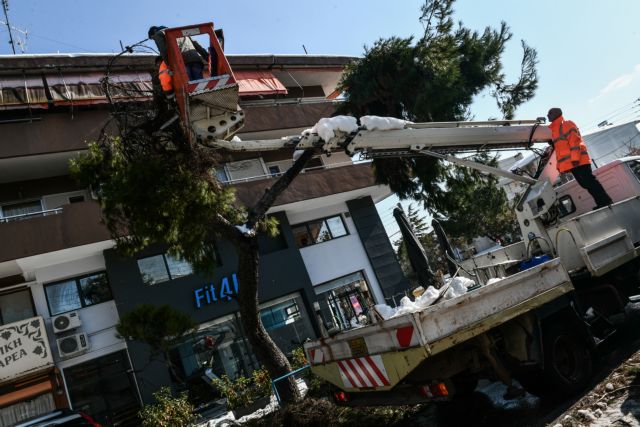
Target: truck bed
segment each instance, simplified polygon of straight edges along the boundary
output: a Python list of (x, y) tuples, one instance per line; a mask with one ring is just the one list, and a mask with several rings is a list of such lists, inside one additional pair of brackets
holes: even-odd
[(308, 342), (303, 346), (314, 373), (346, 391), (387, 390), (392, 388), (421, 363), (426, 359), (465, 341), (573, 290), (569, 277), (558, 258), (469, 292), (462, 296), (436, 304), (418, 312), (407, 314), (371, 325), (341, 333), (333, 337)]

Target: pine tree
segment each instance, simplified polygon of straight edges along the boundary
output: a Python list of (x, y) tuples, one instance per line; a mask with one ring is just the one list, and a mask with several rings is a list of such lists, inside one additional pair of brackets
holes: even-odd
[[(340, 110), (358, 117), (364, 115), (392, 116), (413, 121), (458, 121), (473, 118), (469, 108), (475, 95), (490, 89), (505, 119), (512, 118), (517, 107), (534, 96), (537, 85), (537, 52), (522, 42), (523, 52), (520, 77), (514, 84), (508, 84), (502, 71), (502, 57), (506, 44), (512, 36), (506, 23), (502, 23), (498, 29), (487, 28), (481, 33), (453, 23), (453, 0), (426, 0), (420, 19), (426, 29), (419, 39), (394, 37), (378, 40), (371, 48), (365, 48), (364, 58), (348, 67), (339, 86), (347, 98)], [(464, 194), (485, 194), (489, 203), (478, 204), (473, 210), (491, 208), (481, 216), (484, 221), (492, 222), (502, 216), (508, 216), (506, 200), (488, 186), (493, 180), (479, 174), (462, 172), (455, 167), (453, 174), (444, 162), (430, 157), (374, 159), (374, 166), (377, 182), (388, 185), (401, 198), (412, 198), (419, 201), (436, 217), (442, 220), (446, 231), (453, 236), (470, 223), (454, 211), (466, 205), (460, 202), (457, 191), (464, 190)], [(494, 235), (504, 221), (500, 220), (485, 231)], [(452, 176), (464, 178), (464, 182), (455, 183), (450, 180)]]

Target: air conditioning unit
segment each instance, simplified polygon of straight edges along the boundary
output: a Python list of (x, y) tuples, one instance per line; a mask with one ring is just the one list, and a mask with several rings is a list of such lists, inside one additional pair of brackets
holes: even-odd
[(52, 320), (53, 329), (55, 334), (58, 334), (64, 332), (69, 331), (81, 326), (81, 321), (77, 311), (74, 311), (66, 313), (54, 317)]
[(88, 336), (84, 333), (80, 333), (60, 338), (56, 340), (58, 351), (61, 358), (68, 358), (77, 356), (84, 353), (89, 350), (89, 345)]

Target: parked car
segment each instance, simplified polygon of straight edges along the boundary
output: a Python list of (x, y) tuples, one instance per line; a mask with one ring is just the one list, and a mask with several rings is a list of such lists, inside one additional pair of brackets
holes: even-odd
[(101, 425), (84, 412), (65, 409), (59, 409), (49, 413), (28, 420), (27, 419), (14, 427), (45, 427), (54, 426), (77, 427), (101, 427)]

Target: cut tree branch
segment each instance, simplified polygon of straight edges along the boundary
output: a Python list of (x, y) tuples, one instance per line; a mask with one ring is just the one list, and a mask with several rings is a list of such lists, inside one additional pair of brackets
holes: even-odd
[(270, 188), (266, 190), (262, 197), (249, 212), (248, 219), (246, 224), (247, 228), (251, 230), (255, 227), (256, 223), (263, 219), (266, 213), (273, 205), (278, 197), (286, 190), (293, 180), (303, 169), (314, 154), (314, 150), (306, 150), (294, 163)]

